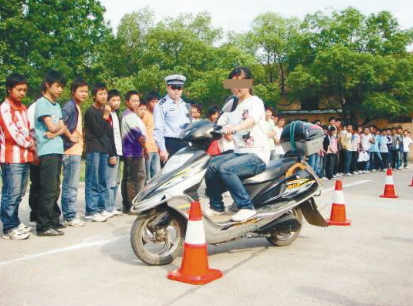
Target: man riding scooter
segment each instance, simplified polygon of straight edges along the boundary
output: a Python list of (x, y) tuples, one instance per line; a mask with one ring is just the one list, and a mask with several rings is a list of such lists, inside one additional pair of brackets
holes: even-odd
[(224, 113), (218, 121), (218, 125), (223, 126), (223, 134), (234, 134), (234, 153), (225, 154), (213, 157), (206, 174), (205, 179), (207, 187), (207, 194), (210, 200), (210, 206), (205, 213), (210, 216), (225, 214), (225, 209), (222, 194), (228, 189), (239, 210), (236, 214), (231, 217), (231, 221), (241, 222), (254, 217), (256, 212), (252, 202), (242, 182), (242, 178), (253, 176), (265, 171), (267, 165), (270, 159), (270, 152), (268, 146), (266, 129), (265, 124), (265, 110), (263, 101), (256, 96), (252, 95), (252, 81), (253, 77), (251, 71), (245, 67), (239, 67), (230, 72), (228, 80), (224, 83), (226, 88), (231, 88), (232, 93), (238, 98), (238, 103), (234, 111)]

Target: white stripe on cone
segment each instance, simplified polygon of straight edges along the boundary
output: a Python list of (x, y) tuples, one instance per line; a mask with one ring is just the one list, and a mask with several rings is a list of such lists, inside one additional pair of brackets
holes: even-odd
[(333, 204), (345, 204), (344, 195), (343, 191), (341, 190), (336, 190), (333, 197)]
[(389, 185), (394, 185), (393, 178), (390, 174), (389, 176), (386, 176), (386, 183), (384, 184)]
[(186, 234), (185, 239), (185, 243), (195, 245), (202, 245), (206, 243), (205, 237), (204, 228), (202, 220), (198, 221), (193, 221), (189, 220), (188, 222)]

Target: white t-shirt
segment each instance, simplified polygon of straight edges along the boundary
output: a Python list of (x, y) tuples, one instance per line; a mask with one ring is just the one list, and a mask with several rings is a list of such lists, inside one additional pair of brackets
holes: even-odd
[(359, 150), (358, 149), (360, 144), (360, 135), (356, 133), (352, 135), (351, 144), (351, 151), (355, 152)]
[(35, 128), (35, 114), (36, 102), (33, 102), (28, 109), (28, 118), (30, 126), (30, 130), (34, 130)]
[(232, 112), (226, 112), (221, 117), (218, 124), (224, 126), (228, 124), (232, 126), (238, 126), (245, 120), (250, 117), (254, 119), (254, 125), (248, 129), (240, 131), (234, 134), (234, 152), (241, 154), (254, 153), (268, 165), (270, 158), (270, 152), (268, 145), (267, 128), (265, 118), (265, 110), (263, 101), (256, 96), (252, 96), (237, 105), (236, 109)]
[[(275, 131), (275, 124), (273, 120), (271, 119), (267, 120), (266, 121), (267, 129), (267, 133), (269, 133)], [(268, 146), (270, 150), (275, 150), (275, 148), (274, 137), (268, 137)]]
[(112, 121), (113, 130), (114, 136), (114, 141), (117, 155), (120, 156), (122, 156), (122, 140), (120, 126), (119, 120), (117, 115), (116, 112), (111, 112), (110, 114)]
[(361, 147), (363, 151), (369, 151), (371, 147), (370, 139), (372, 139), (372, 135), (371, 134), (365, 135), (366, 134), (361, 134)]
[[(285, 153), (285, 151), (283, 149), (281, 144), (275, 144), (275, 150), (276, 154), (280, 155), (284, 155)], [(280, 141), (281, 133), (282, 135), (283, 128), (276, 126), (275, 128), (276, 134), (274, 138), (278, 141)]]
[(409, 152), (409, 147), (413, 142), (411, 138), (409, 137), (403, 137), (403, 152)]

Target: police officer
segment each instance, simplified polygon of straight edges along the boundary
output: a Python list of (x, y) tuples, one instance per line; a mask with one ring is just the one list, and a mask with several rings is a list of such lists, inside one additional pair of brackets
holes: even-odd
[(153, 134), (156, 144), (160, 150), (160, 160), (165, 163), (168, 159), (170, 157), (182, 148), (188, 145), (178, 138), (181, 133), (191, 121), (190, 104), (188, 109), (188, 105), (181, 99), (184, 82), (187, 80), (183, 75), (170, 75), (165, 78), (167, 89), (167, 95), (156, 104), (154, 108), (154, 121), (155, 125)]

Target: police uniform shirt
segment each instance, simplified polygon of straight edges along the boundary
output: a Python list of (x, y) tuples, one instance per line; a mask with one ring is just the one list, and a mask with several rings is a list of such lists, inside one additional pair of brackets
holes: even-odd
[(178, 138), (182, 131), (186, 128), (190, 121), (189, 113), (185, 103), (181, 98), (178, 103), (174, 103), (176, 102), (167, 95), (157, 103), (154, 108), (154, 129), (153, 134), (156, 144), (161, 151), (166, 151), (165, 142), (165, 137)]

